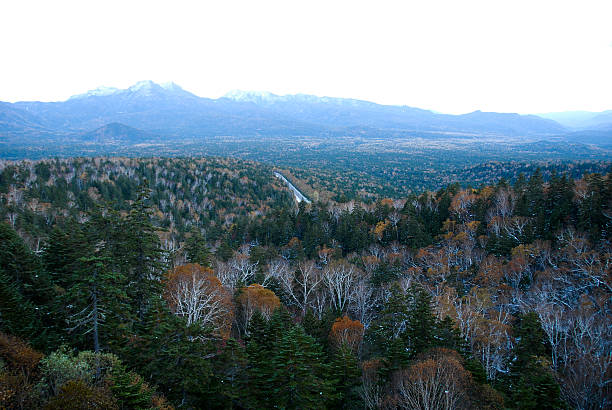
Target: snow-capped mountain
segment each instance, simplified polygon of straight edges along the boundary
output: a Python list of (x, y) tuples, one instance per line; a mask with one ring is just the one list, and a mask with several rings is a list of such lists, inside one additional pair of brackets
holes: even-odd
[(72, 96), (68, 99), (76, 99), (89, 97), (94, 96), (104, 96), (113, 94), (120, 91), (118, 88), (101, 86), (93, 90), (88, 91), (85, 93), (80, 94)]
[(231, 90), (222, 97), (235, 101), (244, 102), (255, 102), (253, 103), (269, 102), (277, 100), (279, 96), (275, 94), (269, 92), (255, 91)]
[(82, 133), (92, 131), (114, 122), (154, 134), (181, 137), (226, 135), (246, 136), (253, 135), (320, 135), (331, 137), (338, 135), (383, 136), (410, 136), (415, 132), (462, 132), (474, 134), (482, 133), (504, 135), (560, 135), (566, 130), (554, 121), (533, 116), (479, 112), (463, 115), (448, 115), (406, 106), (387, 106), (361, 100), (325, 97), (302, 94), (280, 96), (269, 92), (232, 91), (217, 99), (201, 98), (183, 89), (175, 83), (158, 84), (152, 81), (141, 81), (125, 89), (102, 87), (73, 97), (64, 102), (24, 102), (0, 104), (0, 132), (33, 133), (40, 129), (58, 133)]

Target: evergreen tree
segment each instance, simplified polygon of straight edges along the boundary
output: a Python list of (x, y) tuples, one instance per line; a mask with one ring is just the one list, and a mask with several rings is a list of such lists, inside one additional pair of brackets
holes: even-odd
[(513, 357), (510, 366), (510, 372), (505, 385), (506, 392), (511, 398), (517, 409), (561, 409), (566, 407), (560, 398), (560, 388), (550, 371), (545, 358), (550, 357), (550, 346), (547, 341), (546, 335), (542, 329), (538, 315), (533, 311), (520, 316), (514, 327), (514, 331), (517, 343), (513, 351)]
[(387, 368), (389, 371), (396, 370), (408, 363), (410, 356), (405, 339), (405, 334), (407, 323), (409, 319), (409, 300), (395, 282), (390, 289), (391, 294), (383, 306), (377, 318), (366, 333), (367, 349), (372, 356), (381, 356), (387, 359)]
[(117, 399), (118, 403), (122, 409), (130, 409), (141, 410), (150, 409), (151, 400), (153, 395), (153, 391), (147, 387), (142, 378), (136, 373), (127, 371), (124, 365), (118, 365), (113, 367), (110, 379), (112, 383), (110, 387), (114, 397)]
[(108, 270), (108, 257), (92, 256), (87, 258), (80, 258), (78, 267), (73, 276), (72, 285), (68, 290), (65, 296), (65, 300), (72, 307), (70, 321), (73, 325), (72, 330), (80, 329), (83, 335), (91, 332), (94, 352), (98, 353), (101, 349), (101, 342), (105, 342), (104, 334), (102, 328), (108, 320), (117, 327), (116, 319), (124, 308), (126, 296), (124, 289), (125, 279), (121, 273)]
[(332, 388), (334, 382), (329, 377), (328, 367), (323, 361), (323, 354), (321, 346), (317, 344), (313, 338), (305, 333), (301, 326), (294, 326), (285, 333), (279, 341), (274, 354), (271, 359), (271, 363), (273, 370), (269, 381), (273, 391), (273, 400), (275, 407), (289, 409), (318, 409), (325, 408), (327, 404), (336, 398)]
[(48, 276), (43, 269), (39, 257), (33, 253), (18, 234), (7, 224), (0, 222), (0, 325), (4, 330), (31, 340), (37, 348), (47, 349), (49, 344), (55, 344), (58, 335), (53, 331), (54, 316), (52, 306), (55, 294)]
[(41, 324), (36, 308), (31, 302), (24, 297), (13, 280), (0, 269), (0, 329), (14, 335), (28, 339), (35, 337), (40, 334)]
[(467, 357), (469, 354), (469, 348), (465, 340), (461, 337), (459, 329), (455, 327), (452, 319), (448, 315), (441, 321), (436, 321), (434, 333), (435, 345), (438, 347), (443, 347), (455, 350), (460, 353), (463, 357)]
[(163, 262), (163, 253), (160, 246), (159, 238), (155, 232), (156, 228), (152, 224), (150, 218), (150, 208), (145, 204), (150, 191), (146, 188), (141, 190), (137, 199), (132, 206), (128, 216), (121, 226), (125, 238), (121, 245), (120, 256), (126, 277), (128, 281), (127, 292), (132, 304), (132, 308), (138, 321), (142, 323), (148, 307), (157, 299), (161, 298), (161, 277), (166, 268)]
[(409, 347), (411, 356), (413, 356), (435, 346), (436, 319), (431, 307), (431, 297), (422, 287), (413, 286), (408, 290), (409, 304), (410, 302), (408, 318), (406, 325), (406, 330), (402, 336)]
[(185, 251), (188, 263), (196, 263), (202, 266), (207, 267), (211, 267), (210, 262), (210, 258), (211, 256), (210, 251), (207, 246), (204, 237), (199, 229), (194, 228), (191, 232), (191, 235), (187, 238), (185, 246)]
[(335, 400), (330, 404), (330, 408), (341, 409), (360, 409), (365, 408), (359, 394), (359, 388), (361, 385), (361, 370), (357, 356), (348, 347), (341, 347), (333, 356), (330, 366), (330, 379), (336, 381), (333, 387), (337, 396)]
[(247, 356), (243, 346), (232, 338), (219, 342), (218, 352), (212, 359), (212, 370), (213, 376), (209, 385), (206, 408), (230, 409), (235, 407), (242, 408), (248, 401), (245, 395), (245, 390), (247, 385), (246, 379)]
[(216, 350), (207, 340), (211, 340), (211, 335), (203, 330), (201, 326), (195, 325), (187, 327), (184, 320), (171, 314), (162, 303), (158, 302), (145, 313), (143, 323), (139, 325), (138, 333), (132, 336), (133, 341), (122, 348), (122, 356), (125, 361), (134, 365), (138, 373), (158, 386), (170, 400), (188, 408), (206, 408), (210, 393), (209, 386), (213, 377), (211, 360), (216, 354)]
[(276, 340), (268, 332), (268, 324), (259, 311), (255, 311), (248, 324), (249, 335), (246, 339), (246, 351), (248, 362), (246, 373), (248, 389), (246, 394), (248, 407), (253, 408), (264, 408), (271, 405), (270, 401), (273, 393), (269, 381), (272, 375), (271, 358)]
[(4, 222), (0, 222), (0, 268), (10, 279), (14, 284), (20, 293), (29, 300), (37, 305), (43, 305), (48, 301), (50, 284), (47, 275), (43, 272), (40, 259), (36, 256), (24, 242), (14, 229)]

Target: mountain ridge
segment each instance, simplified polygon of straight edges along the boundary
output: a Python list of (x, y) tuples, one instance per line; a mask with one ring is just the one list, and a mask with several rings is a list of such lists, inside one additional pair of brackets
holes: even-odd
[(329, 137), (347, 135), (382, 137), (389, 135), (409, 136), (416, 132), (432, 132), (511, 136), (557, 136), (569, 133), (569, 129), (551, 119), (530, 115), (476, 111), (460, 115), (445, 114), (408, 106), (384, 105), (362, 100), (298, 94), (280, 96), (272, 93), (234, 90), (217, 99), (199, 97), (174, 83), (158, 84), (151, 81), (141, 81), (125, 89), (101, 87), (59, 102), (24, 101), (0, 104), (0, 135), (33, 135), (43, 130), (60, 135), (89, 133), (108, 124), (118, 123), (152, 134), (180, 138), (233, 135), (238, 136), (293, 136), (308, 135)]

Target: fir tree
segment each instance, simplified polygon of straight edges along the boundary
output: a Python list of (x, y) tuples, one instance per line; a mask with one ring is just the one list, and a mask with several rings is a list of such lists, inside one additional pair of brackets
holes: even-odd
[(112, 383), (111, 388), (113, 395), (117, 400), (122, 409), (130, 409), (141, 410), (150, 409), (153, 391), (148, 388), (141, 377), (136, 373), (127, 371), (123, 365), (113, 366), (110, 379)]
[(69, 320), (73, 325), (71, 330), (79, 330), (84, 334), (92, 333), (93, 351), (97, 353), (101, 351), (101, 344), (104, 340), (102, 328), (108, 320), (114, 320), (123, 309), (126, 297), (124, 289), (125, 279), (121, 273), (109, 270), (107, 257), (92, 256), (79, 259), (79, 266), (73, 276), (72, 286), (68, 289), (65, 299), (72, 307), (72, 315)]
[(507, 379), (505, 388), (507, 393), (515, 404), (516, 408), (523, 409), (561, 409), (566, 407), (560, 398), (560, 388), (550, 371), (545, 358), (550, 356), (550, 348), (545, 334), (542, 329), (538, 315), (533, 311), (520, 316), (514, 327), (514, 331), (517, 343), (513, 351), (513, 357), (510, 366), (510, 373)]
[(123, 223), (121, 228), (125, 235), (120, 254), (128, 282), (128, 295), (133, 302), (132, 307), (137, 319), (141, 324), (148, 308), (154, 300), (161, 298), (161, 283), (160, 279), (165, 269), (162, 252), (158, 237), (155, 232), (156, 228), (152, 224), (150, 218), (150, 210), (146, 203), (149, 193), (149, 189), (142, 189), (133, 205), (127, 218)]
[(434, 346), (434, 337), (436, 330), (436, 319), (431, 307), (431, 297), (424, 289), (414, 286), (409, 289), (408, 294), (410, 306), (409, 307), (409, 313), (405, 331), (403, 337), (410, 350), (411, 357)]
[(359, 394), (359, 387), (361, 384), (361, 370), (357, 356), (348, 347), (341, 347), (333, 356), (330, 366), (330, 379), (335, 381), (333, 388), (337, 396), (335, 400), (331, 403), (330, 407), (338, 409), (361, 409), (364, 407)]
[(273, 399), (275, 407), (290, 409), (317, 409), (324, 408), (328, 403), (336, 398), (332, 388), (333, 383), (328, 374), (328, 367), (323, 361), (323, 353), (321, 348), (312, 337), (306, 334), (301, 326), (294, 326), (285, 333), (276, 346), (276, 350), (271, 360), (273, 372), (269, 380), (273, 390)]
[(202, 266), (206, 267), (210, 267), (210, 258), (211, 256), (210, 251), (207, 246), (204, 237), (199, 229), (193, 228), (191, 234), (187, 239), (185, 245), (185, 252), (187, 257), (187, 261), (191, 263), (196, 263)]

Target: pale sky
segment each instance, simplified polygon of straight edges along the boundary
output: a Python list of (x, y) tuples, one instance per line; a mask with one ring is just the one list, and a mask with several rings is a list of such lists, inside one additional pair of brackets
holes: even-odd
[(600, 111), (612, 108), (612, 0), (541, 1), (537, 0), (363, 1), (352, 0), (212, 1), (53, 1), (3, 0), (0, 5), (0, 101), (36, 100), (58, 101), (100, 86), (127, 87), (140, 80), (173, 81), (197, 95), (216, 98), (233, 89), (269, 91), (278, 94), (308, 93), (323, 96), (358, 98), (385, 104), (406, 105), (451, 113), (462, 113), (474, 110), (531, 113), (576, 110)]

